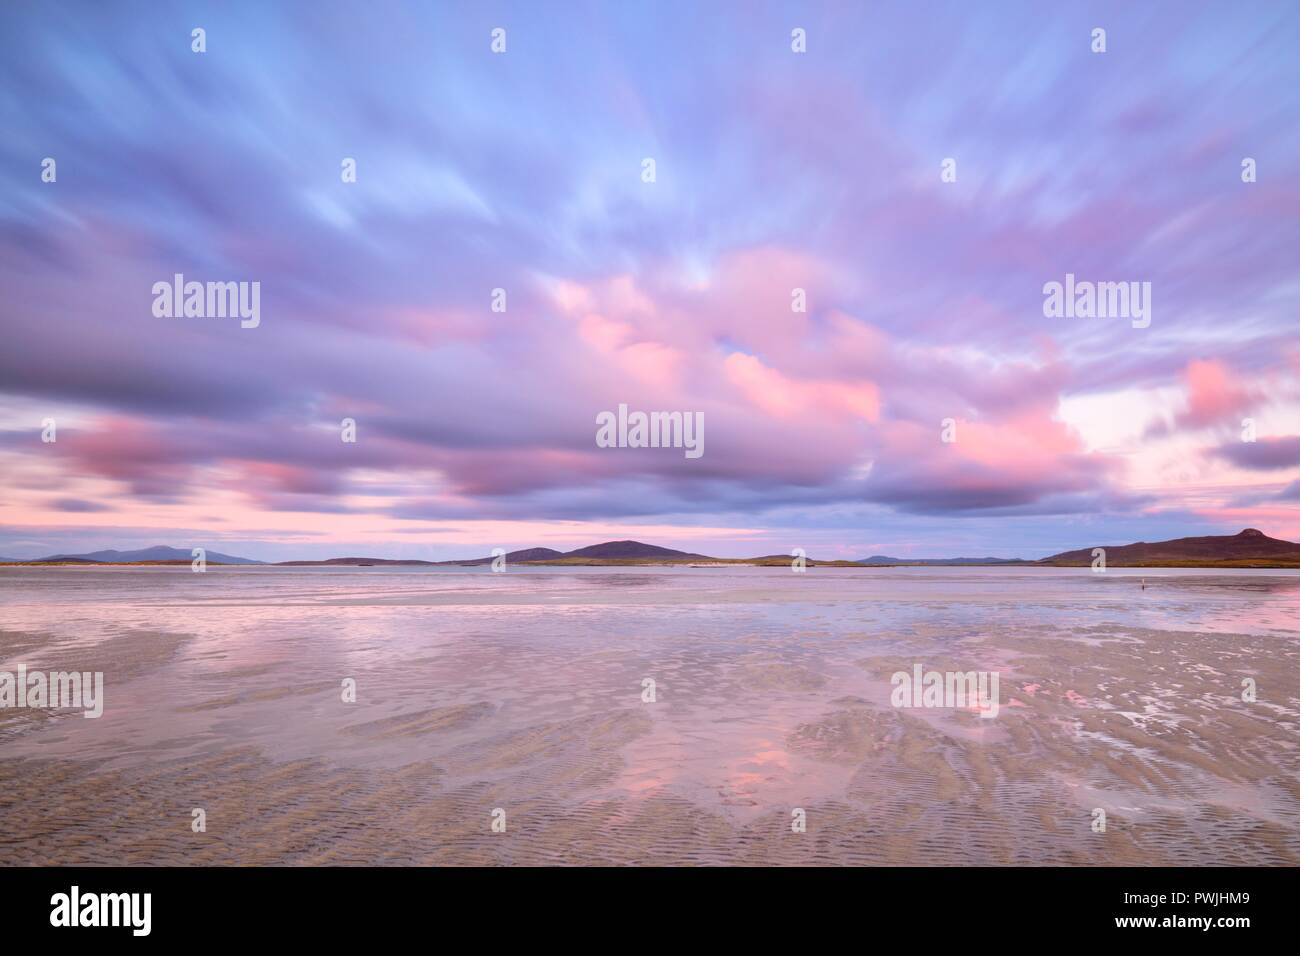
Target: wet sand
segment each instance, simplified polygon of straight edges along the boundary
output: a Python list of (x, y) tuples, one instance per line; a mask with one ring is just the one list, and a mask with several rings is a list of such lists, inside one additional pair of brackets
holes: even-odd
[[(90, 721), (75, 713), (0, 709), (0, 864), (1089, 864), (1295, 865), (1300, 862), (1300, 575), (1283, 572), (1094, 574), (1066, 569), (728, 569), (610, 569), (431, 572), (381, 569), (56, 569), (0, 570), (0, 668), (103, 670), (105, 716)], [(1001, 712), (991, 720), (965, 709), (894, 709), (889, 676), (919, 662), (928, 670), (999, 671)], [(205, 809), (207, 832), (191, 832), (192, 809)], [(793, 809), (806, 811), (807, 832), (791, 832)], [(356, 680), (357, 702), (342, 701), (343, 679)], [(1257, 701), (1240, 699), (1245, 677), (1257, 682)], [(1106, 810), (1106, 833), (1093, 832), (1094, 809)], [(506, 832), (492, 832), (494, 809), (505, 810)], [(643, 701), (643, 679), (655, 680), (655, 702)]]

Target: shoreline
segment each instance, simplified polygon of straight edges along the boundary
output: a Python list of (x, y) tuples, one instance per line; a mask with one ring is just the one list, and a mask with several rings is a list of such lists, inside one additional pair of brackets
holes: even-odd
[[(742, 567), (789, 568), (790, 559), (713, 559), (707, 562), (683, 560), (597, 559), (567, 559), (511, 562), (513, 566), (538, 567), (688, 568), (697, 569)], [(300, 561), (257, 563), (230, 563), (207, 561), (209, 567), (261, 569), (278, 568), (309, 569), (391, 567), (435, 569), (489, 567), (489, 563), (482, 561), (456, 562), (432, 562), (416, 560), (377, 559), (369, 562)], [(1090, 568), (1088, 563), (1043, 563), (1032, 561), (1007, 561), (992, 563), (929, 563), (925, 561), (888, 563), (865, 563), (846, 561), (817, 561), (808, 559), (805, 567), (867, 570), (906, 567), (918, 567), (940, 570), (971, 568)], [(1272, 562), (1249, 559), (1218, 561), (1153, 562), (1147, 563), (1110, 562), (1107, 569), (1187, 570), (1300, 570), (1300, 562)], [(32, 561), (0, 562), (0, 568), (36, 567), (44, 568), (155, 567), (189, 567), (192, 562), (188, 560), (105, 562), (80, 560), (76, 561)]]

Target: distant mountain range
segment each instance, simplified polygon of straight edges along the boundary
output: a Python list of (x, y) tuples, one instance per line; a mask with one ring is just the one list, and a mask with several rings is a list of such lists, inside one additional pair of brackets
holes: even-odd
[[(1152, 543), (1142, 542), (1126, 545), (1104, 547), (1106, 565), (1134, 567), (1159, 566), (1300, 566), (1300, 544), (1269, 537), (1257, 529), (1247, 528), (1235, 535), (1191, 537)], [(1093, 562), (1092, 547), (1060, 553), (1036, 563), (1055, 566), (1088, 566)]]
[[(1162, 542), (1104, 546), (1107, 567), (1300, 567), (1300, 544), (1269, 537), (1257, 529), (1246, 529), (1235, 535), (1180, 538)], [(505, 554), (507, 564), (603, 566), (645, 565), (725, 566), (731, 565), (788, 566), (793, 558), (786, 553), (748, 558), (717, 558), (627, 540), (606, 542), (566, 552), (545, 548), (522, 549)], [(1037, 560), (986, 558), (910, 559), (876, 555), (860, 560), (806, 560), (809, 567), (964, 566), (1092, 566), (1094, 548), (1084, 548)], [(191, 550), (157, 546), (133, 551), (105, 550), (81, 554), (61, 554), (31, 561), (0, 559), (0, 563), (47, 564), (85, 564), (190, 563)], [(425, 567), (448, 566), (473, 567), (492, 564), (494, 557), (443, 561), (354, 557), (278, 562), (276, 566), (311, 567), (421, 566)], [(260, 565), (265, 563), (209, 550), (205, 556), (209, 564)]]
[[(622, 563), (662, 563), (719, 560), (633, 541), (613, 541), (565, 552), (547, 548), (531, 548), (505, 553), (507, 565), (515, 563), (579, 564)], [(490, 565), (495, 559), (491, 556), (471, 559), (462, 559), (434, 562), (414, 560), (390, 560), (371, 558), (345, 558), (322, 561), (295, 561), (281, 563), (294, 566), (317, 566), (340, 565), (360, 566), (377, 565), (440, 566), (462, 566), (466, 567)]]
[(359, 566), (435, 566), (440, 563), (413, 559), (388, 559), (369, 557), (342, 557), (322, 560), (299, 560), (275, 562), (273, 566), (302, 567)]
[(935, 566), (976, 566), (1033, 564), (1037, 562), (1020, 559), (1003, 559), (991, 557), (977, 558), (913, 559), (876, 555), (854, 562), (863, 565), (879, 565), (883, 566), (902, 565)]
[[(192, 561), (192, 549), (180, 549), (162, 545), (141, 549), (124, 551), (114, 550), (104, 550), (80, 554), (57, 554), (20, 563), (110, 563), (183, 562), (187, 564)], [(254, 565), (262, 562), (208, 550), (205, 554), (205, 562), (215, 564)]]

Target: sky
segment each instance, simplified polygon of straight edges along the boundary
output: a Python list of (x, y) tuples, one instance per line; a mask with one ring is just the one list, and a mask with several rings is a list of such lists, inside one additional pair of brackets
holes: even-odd
[[(625, 537), (725, 557), (763, 554), (1039, 557), (1077, 547), (1257, 529), (1300, 541), (1300, 5), (1293, 3), (555, 3), (5, 3), (0, 9), (0, 555), (21, 558), (110, 547), (197, 546), (269, 561), (357, 554), (438, 560), (539, 545), (564, 549)], [(597, 416), (620, 407), (703, 416), (705, 452), (597, 445)], [(1067, 277), (1149, 287), (1149, 325), (1121, 316), (1046, 316), (1044, 285)], [(257, 327), (227, 316), (158, 316), (154, 284), (194, 281), (259, 283)]]

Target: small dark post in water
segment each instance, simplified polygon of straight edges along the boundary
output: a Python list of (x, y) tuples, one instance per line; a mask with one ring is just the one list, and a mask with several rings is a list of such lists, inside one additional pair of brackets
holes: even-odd
[(1141, 579), (1141, 590), (1145, 590), (1145, 578)]

